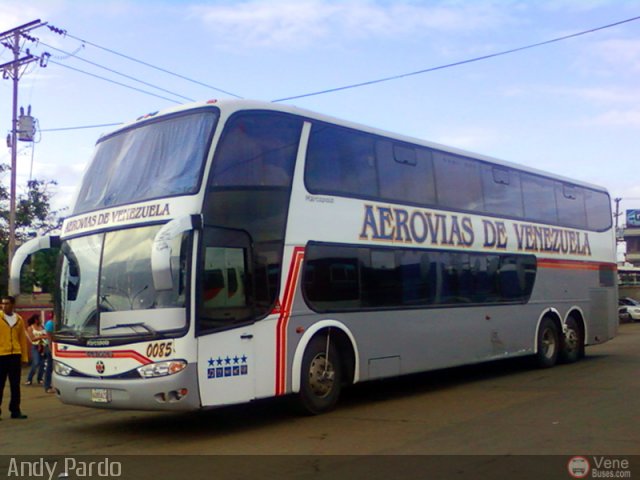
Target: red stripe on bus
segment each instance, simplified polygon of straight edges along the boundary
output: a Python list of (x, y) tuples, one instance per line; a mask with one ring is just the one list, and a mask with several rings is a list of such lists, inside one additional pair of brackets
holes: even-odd
[(136, 360), (143, 365), (153, 363), (152, 360), (133, 350), (101, 351), (75, 350), (71, 351), (58, 349), (58, 343), (54, 343), (54, 352), (56, 357), (61, 358), (93, 358), (97, 359), (108, 358), (131, 358)]
[(284, 395), (286, 387), (286, 364), (287, 342), (286, 335), (287, 327), (290, 317), (291, 309), (295, 295), (298, 280), (304, 255), (304, 247), (295, 247), (293, 253), (288, 276), (281, 305), (280, 315), (277, 323), (276, 334), (276, 368), (275, 391), (275, 395)]
[(614, 271), (617, 269), (617, 265), (613, 263), (609, 263), (585, 261), (581, 261), (554, 259), (538, 259), (537, 265), (541, 268), (558, 269), (581, 270), (610, 270)]

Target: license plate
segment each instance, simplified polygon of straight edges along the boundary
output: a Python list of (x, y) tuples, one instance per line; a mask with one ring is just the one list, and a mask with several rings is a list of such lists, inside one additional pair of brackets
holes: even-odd
[(104, 388), (95, 388), (91, 390), (91, 401), (95, 403), (107, 403), (111, 402), (111, 390)]

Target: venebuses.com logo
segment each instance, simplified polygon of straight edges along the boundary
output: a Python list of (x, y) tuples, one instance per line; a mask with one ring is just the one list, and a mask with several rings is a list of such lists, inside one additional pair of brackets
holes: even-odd
[(575, 456), (570, 458), (567, 465), (567, 469), (570, 476), (577, 479), (590, 478), (609, 478), (622, 479), (631, 478), (630, 464), (628, 459), (612, 458), (601, 456), (595, 456), (588, 458), (584, 456)]
[(570, 475), (574, 478), (583, 479), (581, 478), (586, 478), (589, 473), (590, 469), (590, 465), (588, 459), (584, 457), (580, 456), (575, 456), (569, 460), (567, 468)]

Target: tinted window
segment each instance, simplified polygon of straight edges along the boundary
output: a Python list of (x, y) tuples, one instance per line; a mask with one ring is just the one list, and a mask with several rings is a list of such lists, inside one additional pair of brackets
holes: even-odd
[(440, 152), (435, 152), (434, 156), (435, 178), (436, 178), (438, 202), (441, 206), (457, 209), (476, 211), (480, 211), (484, 209), (479, 169), (479, 163), (470, 159)]
[[(203, 256), (221, 264), (212, 267), (202, 266), (208, 287), (203, 293), (205, 321), (208, 317), (207, 328), (216, 326), (227, 313), (224, 308), (234, 309), (228, 316), (230, 322), (264, 317), (270, 312), (277, 299), (282, 269), (283, 247), (290, 189), (303, 121), (298, 117), (271, 112), (253, 111), (234, 115), (227, 123), (214, 158), (203, 208), (204, 225), (219, 227), (210, 231)], [(220, 242), (234, 233), (245, 233), (247, 240), (238, 237), (236, 243)], [(240, 267), (238, 248), (242, 248), (246, 264)], [(222, 305), (221, 290), (216, 295), (216, 289), (222, 289), (227, 297), (227, 306)], [(224, 250), (226, 269), (219, 261)]]
[(331, 193), (369, 197), (378, 195), (377, 173), (376, 169), (374, 137), (369, 135), (346, 129), (334, 127), (323, 124), (314, 124), (312, 128), (308, 146), (305, 182), (308, 190), (313, 193)]
[(307, 249), (304, 270), (304, 294), (312, 309), (319, 311), (353, 310), (385, 307), (390, 308), (410, 308), (416, 306), (434, 306), (516, 302), (526, 302), (532, 292), (536, 274), (536, 259), (530, 255), (509, 255), (409, 249), (377, 249), (310, 243)]
[(248, 321), (265, 313), (259, 310), (250, 281), (250, 271), (252, 267), (250, 263), (249, 237), (245, 232), (205, 227), (202, 240), (198, 282), (200, 303), (198, 322), (199, 332), (227, 326), (231, 324)]
[(589, 190), (585, 190), (585, 201), (587, 217), (588, 227), (595, 230), (605, 230), (611, 227), (612, 223), (611, 205), (609, 196), (606, 193)]
[(487, 164), (482, 164), (481, 169), (482, 184), (484, 193), (485, 212), (508, 216), (519, 217), (523, 216), (522, 192), (519, 173), (510, 169), (492, 166)]
[(558, 219), (561, 224), (581, 228), (587, 228), (587, 220), (585, 207), (584, 190), (578, 187), (560, 183), (556, 183), (556, 201), (558, 209)]
[(329, 250), (324, 249), (312, 249), (308, 251), (307, 256), (308, 260), (305, 265), (303, 276), (303, 283), (308, 300), (320, 310), (325, 310), (333, 308), (342, 309), (353, 309), (361, 306), (359, 278), (360, 266), (359, 250), (351, 248), (335, 246)]
[(162, 197), (195, 193), (198, 188), (211, 137), (218, 118), (218, 110), (207, 110), (176, 116), (169, 116), (157, 121), (145, 122), (134, 127), (104, 138), (98, 143), (89, 167), (84, 176), (74, 210), (75, 214), (106, 207), (121, 205)]
[(521, 176), (525, 218), (530, 220), (539, 222), (557, 224), (558, 222), (557, 210), (555, 200), (555, 190), (554, 181), (545, 178), (523, 173)]
[(302, 123), (300, 119), (286, 115), (263, 112), (248, 112), (233, 116), (226, 124), (213, 164), (213, 172), (210, 184), (217, 187), (224, 186), (290, 186)]
[(611, 226), (610, 202), (607, 194), (564, 183), (534, 174), (526, 173), (504, 166), (490, 164), (479, 160), (322, 123), (316, 123), (312, 127), (307, 154), (305, 181), (307, 189), (313, 193), (350, 196), (449, 209), (477, 212), (535, 222), (604, 231)]
[(615, 269), (611, 268), (608, 266), (600, 266), (599, 271), (599, 282), (601, 287), (612, 287), (616, 286), (616, 273)]
[(381, 140), (376, 142), (376, 146), (380, 183), (380, 196), (386, 199), (421, 204), (435, 204), (435, 190), (433, 174), (433, 167), (431, 151), (424, 148), (406, 146), (388, 141)]

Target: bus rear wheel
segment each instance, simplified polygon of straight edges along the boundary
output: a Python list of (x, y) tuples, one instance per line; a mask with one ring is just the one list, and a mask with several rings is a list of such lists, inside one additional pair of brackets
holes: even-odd
[(312, 339), (306, 349), (303, 357), (301, 373), (301, 380), (299, 396), (299, 401), (304, 413), (314, 415), (320, 414), (328, 411), (335, 407), (340, 395), (342, 379), (342, 368), (338, 352), (329, 335), (325, 336), (317, 336)]
[(573, 317), (569, 317), (566, 322), (566, 330), (561, 350), (560, 351), (560, 360), (564, 363), (575, 363), (582, 355), (583, 349), (584, 337), (577, 321)]
[(538, 333), (537, 344), (536, 365), (540, 368), (549, 368), (555, 365), (558, 358), (560, 347), (560, 341), (559, 332), (555, 322), (551, 318), (545, 317), (541, 321)]

